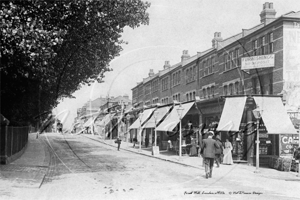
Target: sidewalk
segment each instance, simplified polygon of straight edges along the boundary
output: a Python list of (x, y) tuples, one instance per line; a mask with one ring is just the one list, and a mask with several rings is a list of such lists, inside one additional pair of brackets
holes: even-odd
[[(24, 153), (21, 157), (11, 163), (7, 165), (0, 165), (0, 179), (3, 181), (8, 181), (13, 184), (10, 186), (16, 187), (20, 187), (39, 188), (48, 170), (49, 165), (50, 161), (50, 155), (46, 147), (41, 138), (36, 139), (36, 133), (30, 133), (28, 137), (28, 143)], [(41, 134), (40, 137), (44, 137)]]
[[(132, 143), (122, 141), (120, 149), (128, 151), (153, 158), (175, 163), (186, 166), (199, 169), (199, 170), (203, 170), (204, 175), (204, 167), (202, 166), (203, 158), (201, 157), (191, 157), (187, 155), (182, 155), (181, 158), (173, 152), (164, 150), (159, 152), (161, 154), (153, 156), (151, 147), (146, 148), (142, 146), (141, 150), (139, 150), (139, 144), (136, 145), (134, 149)], [(274, 169), (261, 167), (260, 170), (261, 173), (257, 174), (254, 174), (255, 166), (251, 166), (244, 164), (237, 164), (230, 165), (221, 165), (221, 167), (214, 170), (215, 175), (226, 176), (232, 172), (243, 173), (250, 173), (254, 175), (271, 179), (290, 181), (300, 181), (300, 177), (296, 177), (297, 173), (292, 171), (288, 172), (279, 171)], [(82, 136), (89, 138), (113, 147), (117, 148), (117, 144), (114, 143), (115, 140), (105, 140), (96, 135), (82, 134)]]

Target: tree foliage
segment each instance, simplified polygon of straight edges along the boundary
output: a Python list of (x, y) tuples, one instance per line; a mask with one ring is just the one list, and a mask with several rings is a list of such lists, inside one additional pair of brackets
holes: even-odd
[(65, 97), (71, 97), (72, 93), (79, 89), (82, 84), (88, 84), (94, 81), (101, 81), (106, 71), (110, 71), (109, 62), (119, 54), (122, 49), (121, 45), (126, 42), (121, 40), (121, 35), (125, 26), (133, 28), (148, 24), (149, 17), (146, 11), (150, 4), (139, 0), (82, 0), (38, 1), (34, 0), (22, 1), (13, 0), (2, 2), (0, 12), (1, 42), (0, 46), (1, 52), (1, 113), (12, 121), (28, 123), (35, 116), (39, 113), (50, 110), (57, 105), (59, 99)]

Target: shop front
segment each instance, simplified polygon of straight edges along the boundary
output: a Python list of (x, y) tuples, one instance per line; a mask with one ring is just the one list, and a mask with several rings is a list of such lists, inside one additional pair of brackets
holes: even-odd
[[(220, 121), (217, 130), (221, 132), (222, 138), (227, 138), (232, 142), (233, 148), (233, 158), (237, 161), (246, 161), (249, 165), (254, 165), (256, 161), (256, 156), (259, 155), (260, 165), (268, 165), (270, 156), (279, 156), (281, 151), (280, 138), (281, 134), (296, 134), (296, 130), (293, 126), (291, 121), (285, 110), (280, 96), (263, 96), (255, 95), (250, 97), (244, 96), (234, 96), (226, 98)], [(261, 117), (256, 119), (252, 111), (256, 109), (259, 110)], [(256, 141), (257, 135), (259, 138), (259, 153), (256, 152)], [(260, 125), (257, 132), (257, 122)]]
[[(199, 138), (198, 132), (199, 128), (199, 117), (200, 113), (195, 102), (188, 102), (186, 103), (173, 105), (172, 109), (159, 125), (158, 124), (157, 131), (159, 136), (160, 148), (162, 151), (167, 149), (175, 151), (178, 155), (180, 144), (180, 137), (181, 139), (181, 147), (182, 153), (190, 155), (190, 148), (193, 146), (197, 147), (198, 142)], [(181, 125), (181, 130), (180, 128)]]

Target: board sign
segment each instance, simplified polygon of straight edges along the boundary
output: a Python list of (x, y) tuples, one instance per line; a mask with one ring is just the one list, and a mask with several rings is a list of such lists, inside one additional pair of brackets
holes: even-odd
[(261, 55), (257, 56), (245, 57), (241, 58), (241, 69), (244, 70), (248, 70), (252, 69), (261, 68), (274, 67), (275, 59), (275, 54), (269, 54), (267, 55)]
[(294, 152), (294, 149), (297, 145), (298, 147), (298, 135), (290, 134), (281, 134), (280, 137), (280, 156), (292, 156)]

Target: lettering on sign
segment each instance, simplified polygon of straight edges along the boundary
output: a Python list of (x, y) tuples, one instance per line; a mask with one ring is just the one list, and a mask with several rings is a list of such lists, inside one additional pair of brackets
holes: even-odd
[(275, 55), (273, 54), (269, 54), (267, 55), (262, 55), (258, 56), (246, 57), (242, 58), (241, 68), (242, 70), (246, 70), (258, 68), (274, 67), (275, 59)]
[(280, 135), (280, 139), (281, 147), (280, 154), (284, 156), (291, 155), (292, 155), (294, 151), (294, 147), (295, 145), (297, 146), (298, 139), (298, 135)]

